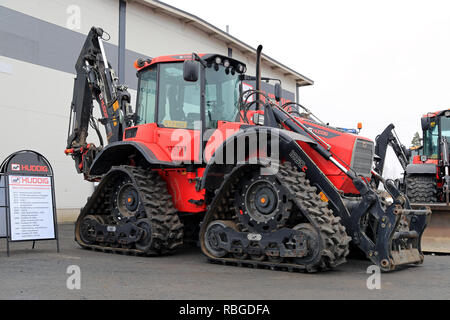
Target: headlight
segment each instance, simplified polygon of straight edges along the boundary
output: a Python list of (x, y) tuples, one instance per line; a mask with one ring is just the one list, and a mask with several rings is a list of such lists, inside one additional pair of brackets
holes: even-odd
[(224, 60), (223, 65), (224, 63), (224, 67), (228, 68), (230, 65), (230, 64), (229, 60)]
[(222, 63), (222, 59), (220, 57), (216, 57), (215, 59), (215, 63), (219, 65)]
[(241, 64), (239, 64), (237, 68), (238, 72), (240, 73), (244, 73), (244, 71), (245, 67)]

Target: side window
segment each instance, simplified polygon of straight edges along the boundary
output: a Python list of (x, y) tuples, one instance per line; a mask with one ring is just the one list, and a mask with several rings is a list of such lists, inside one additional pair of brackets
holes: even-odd
[(152, 67), (151, 69), (144, 71), (140, 78), (140, 85), (138, 95), (138, 102), (137, 106), (138, 112), (138, 124), (155, 123), (156, 97), (156, 90), (157, 74), (156, 67)]
[(447, 137), (449, 140), (450, 134), (450, 118), (445, 117), (441, 117), (440, 121), (442, 122), (440, 123), (441, 129), (441, 135)]
[(426, 155), (433, 159), (437, 159), (438, 157), (438, 126), (436, 125), (424, 132), (424, 150)]

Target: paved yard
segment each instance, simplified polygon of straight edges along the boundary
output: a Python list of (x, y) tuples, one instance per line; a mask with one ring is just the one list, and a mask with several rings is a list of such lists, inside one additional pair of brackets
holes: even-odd
[[(81, 249), (73, 239), (73, 224), (59, 225), (61, 252), (57, 255), (55, 242), (38, 242), (35, 249), (31, 251), (31, 243), (11, 243), (11, 258), (6, 256), (5, 239), (0, 240), (0, 299), (172, 299), (351, 299), (450, 299), (450, 256), (427, 256), (423, 265), (387, 274), (381, 274), (381, 290), (368, 290), (366, 284), (368, 276), (366, 270), (370, 263), (364, 260), (352, 260), (330, 272), (314, 274), (306, 274), (224, 266), (209, 264), (197, 248), (188, 248), (172, 256), (152, 258), (137, 257), (103, 253)], [(70, 265), (80, 266), (81, 274), (81, 290), (67, 290), (66, 282), (69, 275), (65, 272)]]

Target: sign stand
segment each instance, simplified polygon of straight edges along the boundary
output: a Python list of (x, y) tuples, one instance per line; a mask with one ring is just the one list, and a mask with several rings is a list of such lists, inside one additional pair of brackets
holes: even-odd
[[(0, 238), (5, 238), (7, 239), (8, 235), (8, 224), (7, 209), (6, 188), (6, 182), (5, 175), (0, 173)], [(9, 244), (7, 240), (7, 248), (8, 255), (9, 257)]]
[(58, 230), (55, 199), (53, 170), (47, 159), (37, 152), (28, 150), (23, 150), (12, 154), (4, 160), (0, 167), (0, 238), (6, 238), (7, 254), (10, 257), (10, 243), (17, 242), (33, 241), (32, 248), (33, 250), (37, 241), (56, 240), (57, 251), (59, 254), (59, 247)]

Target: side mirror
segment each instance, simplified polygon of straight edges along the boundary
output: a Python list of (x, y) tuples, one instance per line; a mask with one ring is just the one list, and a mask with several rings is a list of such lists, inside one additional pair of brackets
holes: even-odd
[(428, 117), (423, 117), (422, 119), (421, 117), (421, 122), (422, 130), (425, 131), (428, 129), (429, 129), (430, 125), (430, 118)]
[(274, 88), (275, 94), (275, 99), (278, 103), (281, 99), (282, 95), (282, 87), (280, 83), (276, 83), (275, 86), (275, 90)]
[(183, 77), (185, 81), (192, 82), (197, 82), (199, 77), (199, 62), (194, 60), (185, 60), (183, 66)]

